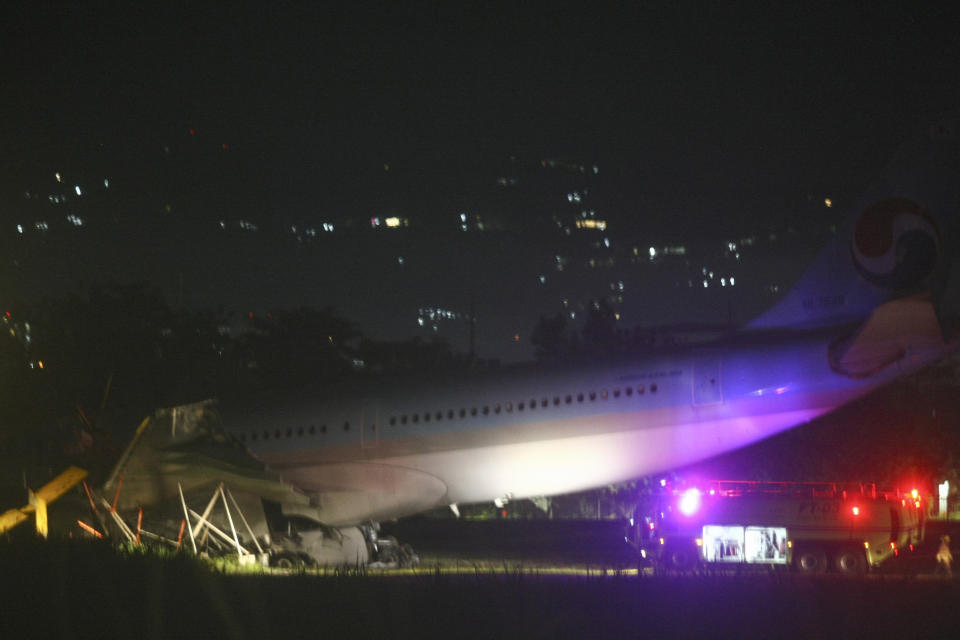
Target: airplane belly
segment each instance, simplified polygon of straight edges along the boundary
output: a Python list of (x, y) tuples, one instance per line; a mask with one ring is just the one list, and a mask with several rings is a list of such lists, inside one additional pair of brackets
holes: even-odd
[(751, 443), (816, 417), (830, 410), (832, 405), (751, 416), (729, 417), (710, 420), (603, 433), (545, 441), (496, 445), (484, 447), (409, 455), (383, 460), (388, 464), (417, 469), (444, 480), (447, 490), (444, 503), (465, 503), (489, 501), (495, 498), (517, 498), (573, 492), (624, 481), (692, 463)]

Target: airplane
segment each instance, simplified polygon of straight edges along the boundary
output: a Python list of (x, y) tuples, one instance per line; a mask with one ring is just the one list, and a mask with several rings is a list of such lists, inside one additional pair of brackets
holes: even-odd
[[(171, 497), (177, 489), (170, 478), (195, 488), (216, 479), (246, 486), (251, 493), (283, 503), (285, 512), (304, 514), (325, 525), (345, 529), (447, 506), (457, 513), (458, 505), (562, 494), (599, 487), (678, 468), (744, 446), (816, 418), (945, 356), (960, 344), (955, 337), (943, 335), (936, 305), (945, 287), (957, 231), (960, 178), (955, 118), (926, 129), (902, 150), (791, 291), (763, 315), (721, 341), (610, 364), (576, 368), (534, 366), (477, 374), (452, 375), (430, 382), (373, 380), (372, 386), (331, 390), (274, 406), (220, 407), (212, 413), (210, 403), (183, 408), (153, 442), (165, 453), (132, 469), (130, 449), (106, 486), (116, 486), (120, 473), (130, 489), (128, 506)], [(221, 455), (186, 445), (208, 442), (214, 422), (221, 451), (250, 455), (265, 466), (270, 482), (226, 464)]]

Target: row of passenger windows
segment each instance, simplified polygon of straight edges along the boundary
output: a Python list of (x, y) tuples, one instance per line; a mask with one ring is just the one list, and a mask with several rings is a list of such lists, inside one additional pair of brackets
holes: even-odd
[[(261, 432), (254, 431), (250, 433), (249, 440), (253, 442), (260, 440), (280, 439), (284, 437), (289, 438), (296, 434), (297, 438), (306, 435), (314, 436), (317, 433), (326, 434), (328, 430), (327, 424), (323, 424), (318, 427), (314, 424), (307, 427), (300, 426), (295, 429), (291, 427), (284, 429), (264, 430)], [(345, 421), (342, 427), (343, 431), (349, 431), (351, 426), (349, 421)], [(247, 440), (247, 433), (240, 433), (240, 439), (242, 442)], [(371, 429), (376, 428), (372, 424)]]
[[(452, 420), (456, 417), (465, 418), (468, 414), (473, 417), (480, 415), (499, 414), (504, 411), (507, 413), (528, 411), (534, 411), (538, 408), (548, 408), (551, 404), (550, 397), (542, 397), (539, 401), (535, 398), (517, 403), (507, 402), (503, 404), (486, 405), (482, 407), (461, 408), (457, 411), (450, 409), (446, 411), (426, 412), (419, 414), (392, 416), (388, 419), (390, 425), (426, 422), (433, 420), (440, 421), (444, 419)], [(552, 397), (552, 406), (564, 404), (582, 403), (586, 401), (608, 400), (611, 396), (615, 399), (644, 395), (647, 389), (645, 385), (635, 387), (616, 387), (609, 393), (607, 389)], [(325, 423), (319, 426), (313, 425), (294, 428), (254, 431), (249, 434), (250, 441), (290, 438), (294, 436), (301, 437), (306, 435), (315, 436), (318, 432), (325, 435), (329, 429)], [(350, 421), (345, 421), (342, 426), (343, 431), (349, 431), (351, 427)], [(649, 385), (650, 393), (656, 393), (658, 389), (657, 383)], [(240, 433), (241, 442), (247, 441), (247, 433)], [(370, 425), (371, 430), (375, 430), (375, 425)]]
[[(504, 411), (511, 414), (514, 410), (521, 412), (526, 410), (534, 411), (538, 408), (548, 408), (551, 404), (551, 398), (542, 396), (539, 401), (535, 398), (517, 403), (507, 402), (503, 404), (486, 405), (480, 408), (474, 406), (469, 409), (461, 408), (457, 411), (451, 408), (446, 411), (426, 412), (418, 414), (391, 416), (388, 423), (392, 426), (398, 424), (405, 425), (409, 423), (440, 421), (444, 419), (465, 418), (468, 414), (474, 417), (480, 415), (499, 414)], [(613, 399), (644, 395), (647, 389), (645, 385), (639, 385), (635, 387), (616, 387), (611, 391), (604, 389), (598, 391), (583, 392), (552, 397), (552, 406), (558, 406), (564, 404), (582, 403), (586, 401), (608, 400), (612, 395)], [(652, 383), (649, 388), (650, 393), (656, 393), (658, 389), (657, 383)]]

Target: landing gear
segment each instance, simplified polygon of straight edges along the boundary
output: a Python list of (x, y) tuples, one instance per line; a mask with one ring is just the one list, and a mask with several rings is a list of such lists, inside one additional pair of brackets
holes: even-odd
[(282, 569), (300, 569), (305, 566), (305, 562), (298, 554), (290, 553), (282, 553), (273, 557), (271, 563), (274, 567)]
[(371, 566), (386, 568), (408, 568), (418, 566), (420, 561), (419, 557), (414, 551), (410, 544), (400, 544), (394, 536), (379, 536), (379, 523), (371, 523), (360, 527), (368, 546)]

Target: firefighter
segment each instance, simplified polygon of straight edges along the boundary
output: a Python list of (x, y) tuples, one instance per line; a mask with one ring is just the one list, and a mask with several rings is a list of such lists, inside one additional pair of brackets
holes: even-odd
[(948, 578), (952, 577), (951, 562), (952, 564), (952, 554), (949, 547), (950, 539), (949, 535), (944, 534), (940, 539), (940, 545), (936, 555), (937, 565), (937, 573), (946, 575)]

